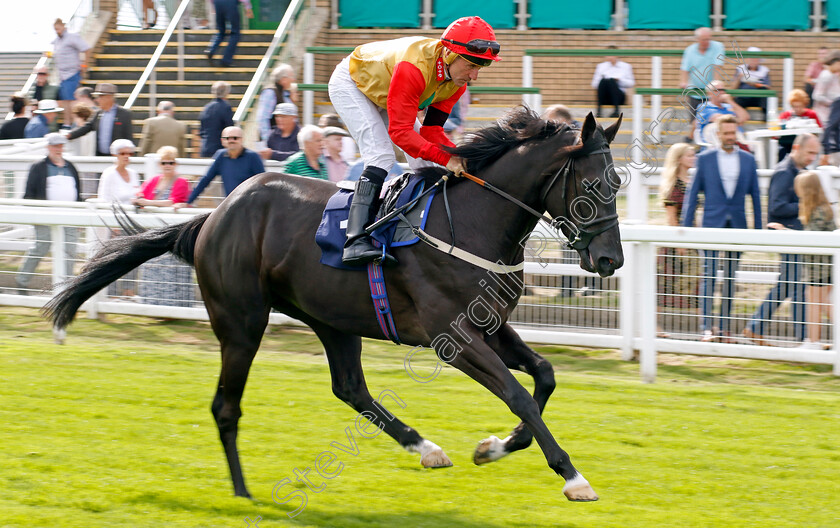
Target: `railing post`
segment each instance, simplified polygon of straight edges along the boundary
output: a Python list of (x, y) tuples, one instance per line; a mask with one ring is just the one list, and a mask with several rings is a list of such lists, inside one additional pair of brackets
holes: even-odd
[(613, 23), (615, 31), (622, 31), (625, 29), (624, 20), (624, 10), (625, 4), (624, 0), (615, 0), (615, 7), (614, 18)]
[[(533, 87), (533, 56), (527, 55), (523, 55), (522, 62), (522, 87), (529, 88)], [(530, 94), (523, 94), (523, 103), (529, 106), (533, 106), (530, 98)]]
[(338, 26), (339, 14), (339, 4), (340, 0), (331, 0), (331, 29), (338, 29), (339, 25)]
[(63, 227), (54, 225), (50, 227), (51, 235), (51, 240), (52, 244), (51, 249), (53, 259), (52, 266), (52, 284), (53, 288), (65, 280), (66, 263), (68, 256), (65, 250), (65, 235)]
[(821, 32), (822, 30), (823, 8), (822, 4), (822, 0), (814, 0), (811, 4), (813, 5), (812, 26), (811, 32)]
[[(794, 88), (794, 61), (793, 57), (783, 58), (783, 79), (782, 98), (784, 110), (791, 111), (791, 107), (788, 101), (788, 95)], [(818, 0), (813, 3), (818, 4)]]
[(184, 29), (183, 16), (181, 16), (178, 21), (177, 38), (177, 79), (180, 83), (184, 81)]
[(713, 10), (712, 17), (713, 25), (712, 29), (716, 32), (723, 30), (722, 24), (724, 16), (723, 13), (723, 0), (713, 0)]
[(152, 70), (150, 74), (149, 81), (149, 117), (154, 117), (156, 112), (156, 108), (157, 104), (156, 99), (156, 71)]
[(627, 204), (628, 218), (634, 220), (642, 222), (646, 222), (646, 193), (641, 178), (643, 177), (641, 169), (644, 165), (643, 152), (644, 145), (643, 122), (643, 95), (636, 93), (633, 100), (633, 140), (631, 144), (632, 160), (630, 167), (630, 179), (627, 189)]
[(639, 313), (643, 315), (640, 319), (640, 333), (641, 341), (639, 363), (640, 361), (641, 378), (644, 383), (651, 383), (655, 381), (657, 368), (656, 333), (657, 314), (656, 309), (656, 297), (657, 293), (656, 280), (656, 265), (655, 258), (656, 246), (649, 242), (640, 242), (636, 256), (639, 261), (638, 272), (639, 286)]
[(832, 326), (832, 346), (835, 353), (835, 357), (833, 371), (833, 376), (840, 376), (840, 332), (838, 332), (838, 322), (840, 322), (840, 278), (840, 251), (835, 251), (832, 257), (832, 268), (833, 286), (831, 294), (832, 312), (831, 316)]
[(636, 256), (638, 252), (638, 243), (632, 242), (622, 242), (625, 262), (619, 284), (620, 290), (619, 306), (620, 314), (620, 331), (623, 338), (621, 358), (626, 361), (631, 361), (634, 356), (634, 344), (636, 333), (635, 315), (637, 311), (636, 300)]
[(433, 16), (433, 4), (432, 0), (423, 0), (422, 5), (421, 20), (422, 28), (420, 29), (428, 30), (432, 28)]
[[(662, 88), (662, 56), (653, 56), (651, 59), (651, 76), (652, 88)], [(654, 94), (651, 99), (652, 103), (651, 114), (651, 120), (657, 119), (660, 114), (662, 97), (660, 94)], [(658, 143), (661, 139), (660, 126), (650, 128), (654, 140)]]
[(518, 21), (517, 30), (523, 31), (528, 29), (527, 23), (528, 17), (528, 4), (527, 0), (519, 0), (518, 5), (518, 10), (517, 17)]
[[(314, 108), (314, 91), (310, 90), (303, 91), (303, 120), (304, 124), (313, 124)], [(310, 53), (304, 53), (304, 70), (303, 75), (305, 84), (312, 84), (314, 81), (314, 54)]]

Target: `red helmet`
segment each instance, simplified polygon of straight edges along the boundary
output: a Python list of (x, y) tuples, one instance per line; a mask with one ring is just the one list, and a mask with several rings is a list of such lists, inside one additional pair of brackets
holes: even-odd
[(469, 61), (482, 66), (486, 66), (499, 59), (500, 45), (496, 40), (494, 32), (491, 26), (477, 15), (470, 17), (463, 17), (455, 21), (446, 28), (441, 37), (442, 44), (448, 49)]

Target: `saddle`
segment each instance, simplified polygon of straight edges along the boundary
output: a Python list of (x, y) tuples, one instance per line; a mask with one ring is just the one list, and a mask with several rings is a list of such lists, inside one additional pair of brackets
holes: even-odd
[[(365, 270), (366, 266), (348, 266), (343, 263), (341, 258), (346, 237), (347, 220), (354, 192), (350, 189), (340, 187), (327, 203), (314, 239), (322, 251), (320, 263), (339, 269), (352, 270)], [(417, 228), (424, 229), (432, 201), (437, 192), (433, 191), (399, 214), (390, 221), (376, 229), (371, 235), (375, 245), (385, 246), (386, 250), (396, 247), (409, 246), (421, 241), (415, 232)], [(390, 181), (386, 189), (386, 193), (377, 215), (377, 219), (383, 218), (392, 211), (407, 204), (422, 194), (428, 184), (425, 179), (412, 173), (406, 173)]]

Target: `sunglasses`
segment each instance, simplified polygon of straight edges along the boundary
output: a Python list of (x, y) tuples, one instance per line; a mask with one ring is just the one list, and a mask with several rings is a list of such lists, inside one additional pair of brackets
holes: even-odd
[(118, 152), (117, 155), (122, 156), (131, 156), (135, 153), (131, 152)]
[(165, 166), (170, 165), (174, 165), (177, 163), (174, 161), (161, 161), (160, 163)]
[(486, 53), (488, 50), (492, 56), (497, 56), (500, 51), (500, 44), (496, 41), (492, 41), (481, 39), (474, 39), (466, 43), (459, 42), (451, 39), (440, 39), (458, 46), (463, 46), (469, 53), (482, 54)]
[(239, 136), (228, 136), (226, 137), (222, 136), (221, 139), (228, 140), (236, 140), (243, 139)]

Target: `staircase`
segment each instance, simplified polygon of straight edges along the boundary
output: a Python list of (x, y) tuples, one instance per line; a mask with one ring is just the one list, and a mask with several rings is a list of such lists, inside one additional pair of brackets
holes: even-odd
[[(213, 99), (209, 89), (215, 81), (224, 80), (231, 84), (231, 95), (227, 98), (235, 112), (237, 106), (274, 35), (274, 31), (243, 30), (232, 67), (222, 67), (211, 65), (204, 52), (216, 31), (212, 30), (184, 30), (184, 81), (178, 81), (177, 52), (177, 33), (173, 35), (158, 62), (155, 70), (156, 84), (156, 101), (169, 100), (176, 104), (176, 119), (187, 124), (189, 136), (187, 153), (181, 153), (181, 157), (197, 157), (200, 147), (198, 115), (203, 107)], [(118, 86), (117, 104), (124, 104), (155, 50), (163, 34), (163, 30), (139, 30), (135, 31), (112, 31), (101, 52), (95, 55), (95, 67), (91, 67), (89, 77), (85, 84), (92, 86), (99, 82), (109, 82)], [(143, 120), (155, 114), (155, 110), (149, 111), (150, 79), (131, 109), (134, 114), (136, 142), (140, 140)], [(225, 42), (219, 50), (224, 52)]]
[(0, 118), (5, 117), (6, 113), (10, 110), (10, 97), (15, 93), (21, 90), (41, 56), (41, 53), (35, 52), (27, 52), (23, 53), (0, 53)]

